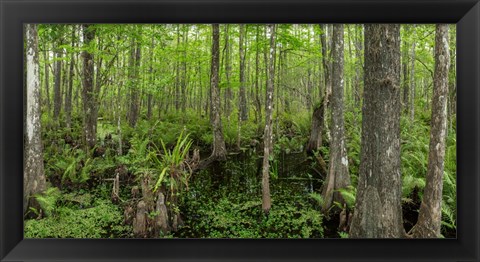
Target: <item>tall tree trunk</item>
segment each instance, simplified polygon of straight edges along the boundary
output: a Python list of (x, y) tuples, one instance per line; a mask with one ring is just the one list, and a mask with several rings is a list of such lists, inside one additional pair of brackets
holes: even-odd
[(180, 42), (180, 26), (181, 25), (177, 24), (177, 39), (176, 44), (177, 42), (176, 49), (176, 56), (177, 54), (175, 65), (175, 86), (174, 84), (175, 92), (174, 98), (175, 104), (175, 110), (178, 111), (180, 107), (180, 62), (178, 61), (178, 57)]
[(210, 112), (210, 118), (212, 126), (213, 132), (213, 147), (212, 158), (222, 160), (226, 160), (226, 148), (223, 134), (222, 127), (220, 112), (221, 105), (220, 102), (219, 75), (219, 56), (220, 52), (219, 47), (219, 24), (212, 24), (212, 51), (211, 74), (211, 90), (210, 103), (211, 107)]
[(402, 191), (400, 165), (400, 33), (400, 26), (393, 24), (366, 24), (365, 29), (365, 64), (364, 97), (362, 123), (361, 157), (355, 209), (349, 235), (355, 238), (397, 238), (405, 236), (402, 220), (401, 195)]
[(329, 85), (331, 85), (330, 70), (330, 65), (328, 56), (327, 51), (327, 44), (326, 37), (327, 29), (325, 24), (321, 24), (320, 27), (321, 31), (320, 38), (321, 47), (324, 82), (324, 93), (321, 105), (315, 106), (312, 117), (312, 122), (309, 140), (307, 144), (306, 151), (310, 152), (318, 150), (322, 145), (322, 139), (323, 131), (325, 124), (326, 109), (327, 109), (330, 97)]
[(240, 82), (239, 99), (239, 119), (242, 121), (246, 121), (248, 118), (248, 114), (246, 101), (245, 82), (245, 49), (244, 45), (245, 31), (245, 26), (244, 24), (240, 24), (239, 46), (240, 66), (240, 73), (239, 78)]
[(230, 25), (226, 23), (225, 28), (225, 69), (226, 83), (227, 85), (225, 89), (224, 96), (224, 108), (227, 119), (230, 119), (231, 109), (232, 89), (230, 80), (231, 72), (231, 60), (230, 56), (231, 48), (229, 37), (229, 29)]
[[(409, 94), (408, 71), (408, 61), (404, 61), (406, 62), (402, 63), (403, 75), (403, 100), (404, 110), (407, 111), (408, 111), (409, 107)], [(405, 60), (407, 60), (406, 58)]]
[(348, 167), (348, 161), (345, 142), (344, 119), (344, 106), (343, 102), (344, 92), (344, 81), (343, 77), (344, 69), (344, 28), (342, 24), (334, 24), (333, 37), (332, 56), (333, 60), (332, 75), (332, 108), (331, 112), (332, 122), (331, 129), (332, 139), (330, 143), (330, 151), (329, 172), (323, 187), (323, 196), (324, 202), (323, 211), (325, 212), (330, 208), (334, 201), (341, 203), (345, 202), (337, 190), (347, 187), (350, 183), (350, 179)]
[(186, 48), (188, 45), (188, 32), (189, 27), (185, 25), (182, 26), (184, 26), (182, 43), (183, 45), (182, 51), (183, 55), (182, 64), (181, 62), (182, 67), (181, 88), (181, 99), (182, 105), (181, 103), (182, 112), (185, 112), (187, 103), (187, 53)]
[(267, 27), (267, 35), (270, 39), (270, 45), (269, 54), (267, 91), (266, 97), (265, 110), (265, 118), (264, 141), (264, 154), (263, 158), (262, 179), (262, 209), (264, 213), (268, 214), (271, 207), (270, 186), (269, 182), (270, 170), (270, 165), (269, 160), (273, 145), (272, 128), (273, 104), (274, 84), (275, 70), (274, 66), (275, 60), (275, 25), (270, 23)]
[(332, 70), (331, 51), (332, 29), (332, 25), (328, 24), (329, 25), (322, 24), (322, 30), (323, 34), (321, 35), (322, 39), (322, 54), (325, 71), (325, 82), (326, 80), (325, 87), (325, 97), (322, 101), (325, 103), (324, 108), (324, 115), (325, 113), (324, 120), (325, 120), (323, 124), (326, 135), (327, 140), (330, 140), (329, 121), (327, 121), (327, 117), (328, 111), (330, 107), (330, 100), (332, 89), (332, 81), (331, 74)]
[(355, 74), (355, 88), (354, 93), (355, 105), (359, 107), (361, 99), (362, 86), (363, 62), (362, 60), (363, 46), (361, 39), (361, 37), (363, 29), (363, 25), (358, 25), (360, 26), (355, 26), (355, 54), (356, 60), (355, 67), (356, 65)]
[(240, 23), (239, 28), (239, 65), (240, 63), (239, 74), (240, 85), (239, 92), (239, 107), (238, 112), (237, 135), (237, 147), (240, 148), (241, 146), (241, 129), (242, 123), (248, 119), (248, 115), (246, 102), (245, 79), (245, 49), (244, 45), (245, 39), (245, 25)]
[(131, 83), (130, 111), (129, 116), (129, 125), (133, 128), (136, 124), (138, 119), (139, 111), (139, 87), (140, 83), (139, 76), (141, 53), (141, 45), (139, 40), (134, 39), (132, 46), (131, 55), (131, 60), (130, 64), (133, 64), (133, 68), (131, 68), (131, 78), (133, 79)]
[(415, 33), (416, 35), (415, 25), (413, 25), (413, 32), (414, 36), (411, 50), (411, 54), (410, 81), (410, 120), (412, 121), (414, 120), (415, 108), (415, 61), (416, 57), (415, 52), (416, 46)]
[[(155, 78), (153, 72), (153, 62), (154, 53), (153, 53), (155, 45), (154, 39), (155, 39), (154, 35), (152, 35), (152, 38), (150, 50), (150, 64), (149, 73), (150, 81), (150, 85), (155, 86)], [(147, 101), (147, 119), (150, 120), (152, 115), (152, 98), (153, 100), (152, 90), (148, 90)]]
[(440, 237), (442, 193), (446, 139), (447, 123), (447, 113), (448, 78), (450, 62), (449, 43), (449, 25), (445, 24), (436, 25), (435, 50), (434, 93), (432, 100), (432, 111), (429, 152), (429, 159), (426, 180), (422, 203), (420, 208), (418, 221), (413, 229), (413, 236), (419, 238), (435, 238)]
[[(96, 142), (96, 128), (95, 128), (97, 119), (95, 117), (95, 112), (96, 108), (95, 101), (94, 87), (93, 83), (94, 79), (94, 65), (93, 54), (89, 52), (87, 47), (82, 53), (83, 59), (83, 90), (82, 95), (83, 99), (84, 119), (84, 135), (86, 144), (89, 150), (94, 147)], [(95, 37), (95, 28), (90, 24), (82, 24), (83, 32), (84, 45), (88, 47)]]
[(46, 41), (45, 44), (45, 49), (46, 49), (43, 53), (44, 57), (44, 61), (45, 81), (45, 92), (47, 108), (47, 112), (51, 112), (50, 92), (50, 86), (49, 82), (50, 74), (49, 62), (48, 47), (48, 41)]
[[(73, 85), (74, 72), (74, 68), (75, 60), (74, 53), (72, 52), (70, 60), (69, 69), (69, 75), (68, 88), (66, 94), (65, 103), (65, 107), (66, 125), (69, 130), (71, 127), (72, 101)], [(76, 25), (72, 25), (71, 46), (75, 48), (75, 41), (76, 41), (75, 37)]]
[(259, 47), (258, 45), (260, 41), (259, 39), (260, 37), (260, 26), (256, 25), (256, 46), (255, 75), (255, 99), (256, 113), (257, 117), (256, 118), (256, 122), (257, 124), (261, 122), (262, 116), (261, 104), (260, 99), (259, 72)]
[[(54, 65), (54, 106), (53, 117), (56, 122), (57, 120), (58, 122), (60, 113), (62, 102), (61, 85), (62, 75), (62, 52), (61, 48), (56, 47), (56, 61)], [(61, 46), (63, 42), (59, 41), (59, 46)]]
[(41, 135), (40, 87), (38, 44), (38, 39), (37, 28), (35, 24), (26, 24), (26, 67), (27, 71), (26, 88), (27, 97), (26, 102), (26, 127), (27, 135), (25, 143), (25, 165), (23, 185), (24, 198), (23, 199), (23, 212), (26, 212), (30, 206), (34, 206), (38, 207), (32, 197), (36, 194), (44, 192), (46, 188), (46, 180), (44, 172), (44, 168)]

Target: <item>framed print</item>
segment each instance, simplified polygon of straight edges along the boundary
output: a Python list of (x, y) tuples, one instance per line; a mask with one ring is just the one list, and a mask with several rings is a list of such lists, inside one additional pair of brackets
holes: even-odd
[(478, 261), (479, 234), (478, 106), (479, 92), (479, 4), (475, 0), (457, 1), (222, 1), (1, 1), (0, 178), (0, 261), (64, 261), (129, 260), (180, 261), (189, 260), (442, 261)]

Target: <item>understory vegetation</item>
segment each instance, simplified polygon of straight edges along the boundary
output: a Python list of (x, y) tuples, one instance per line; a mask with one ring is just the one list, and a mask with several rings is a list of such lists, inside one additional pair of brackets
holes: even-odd
[[(308, 133), (309, 118), (299, 118), (286, 133), (281, 134), (275, 147), (274, 164), (272, 170), (272, 196), (273, 208), (267, 218), (261, 211), (261, 192), (259, 170), (262, 154), (253, 141), (260, 139), (256, 125), (251, 123), (244, 126), (243, 134), (251, 134), (242, 139), (244, 147), (236, 149), (236, 127), (225, 133), (229, 148), (234, 150), (225, 163), (217, 164), (193, 175), (189, 182), (189, 189), (180, 196), (179, 208), (185, 218), (184, 224), (180, 230), (164, 237), (201, 238), (308, 238), (339, 237), (346, 233), (337, 230), (338, 217), (325, 217), (320, 211), (322, 198), (319, 192), (324, 178), (313, 156), (307, 156), (303, 151)], [(131, 226), (124, 225), (123, 202), (116, 204), (111, 203), (111, 192), (112, 182), (107, 180), (115, 176), (115, 170), (122, 167), (129, 171), (122, 178), (121, 199), (131, 199), (131, 188), (137, 184), (141, 171), (157, 164), (146, 157), (151, 150), (160, 150), (151, 145), (165, 143), (169, 149), (174, 146), (182, 133), (187, 132), (194, 143), (191, 147), (200, 149), (205, 155), (213, 138), (207, 121), (192, 114), (189, 119), (184, 116), (170, 116), (160, 123), (146, 120), (140, 121), (136, 130), (124, 126), (125, 155), (117, 156), (115, 126), (110, 123), (99, 123), (99, 145), (105, 153), (89, 159), (80, 149), (74, 149), (77, 142), (66, 143), (65, 138), (80, 141), (80, 137), (72, 137), (72, 133), (64, 130), (45, 132), (44, 137), (52, 139), (45, 143), (46, 164), (45, 169), (52, 186), (41, 199), (40, 203), (46, 218), (25, 220), (25, 238), (123, 238), (134, 237)], [(405, 219), (405, 228), (410, 229), (416, 221), (424, 187), (428, 160), (428, 139), (430, 118), (418, 119), (412, 126), (408, 118), (402, 118), (402, 203)], [(454, 238), (456, 230), (456, 134), (454, 128), (448, 135), (445, 165), (444, 192), (442, 211), (442, 235)], [(342, 192), (351, 208), (355, 202), (355, 191), (358, 174), (360, 143), (360, 126), (353, 121), (361, 122), (361, 113), (346, 113), (347, 147), (353, 186)], [(320, 149), (328, 164), (328, 146)], [(154, 179), (161, 175), (161, 170), (155, 170)]]

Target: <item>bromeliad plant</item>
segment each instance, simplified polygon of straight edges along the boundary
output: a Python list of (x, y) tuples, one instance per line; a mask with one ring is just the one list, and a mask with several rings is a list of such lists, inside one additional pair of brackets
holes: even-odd
[[(188, 188), (188, 181), (191, 176), (192, 171), (187, 162), (188, 154), (194, 140), (189, 139), (189, 134), (184, 136), (184, 132), (182, 131), (178, 138), (176, 143), (173, 149), (168, 149), (164, 142), (161, 140), (163, 155), (159, 156), (158, 152), (161, 152), (155, 144), (156, 151), (151, 151), (149, 155), (150, 159), (154, 161), (156, 167), (155, 169), (159, 171), (159, 176), (154, 187), (154, 192), (165, 182), (170, 185), (170, 190), (172, 195), (177, 192), (180, 186), (177, 182), (181, 182)], [(164, 181), (165, 177), (169, 177), (169, 181)]]

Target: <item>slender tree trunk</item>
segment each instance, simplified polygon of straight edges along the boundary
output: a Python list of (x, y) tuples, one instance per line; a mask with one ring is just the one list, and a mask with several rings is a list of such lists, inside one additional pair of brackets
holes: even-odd
[(181, 99), (182, 105), (181, 103), (182, 112), (185, 112), (187, 103), (187, 53), (186, 48), (188, 45), (188, 31), (189, 26), (183, 25), (184, 27), (183, 38), (182, 40), (183, 46), (182, 50), (183, 54), (182, 68), (181, 87)]
[(219, 47), (219, 24), (212, 24), (212, 51), (211, 74), (211, 95), (210, 99), (211, 101), (210, 118), (212, 126), (213, 132), (213, 147), (212, 158), (222, 160), (226, 160), (226, 148), (222, 129), (222, 125), (220, 111), (221, 106), (220, 101), (219, 76), (219, 56), (220, 52)]
[(410, 82), (410, 120), (412, 121), (414, 120), (415, 108), (415, 58), (415, 51), (416, 47), (415, 34), (416, 34), (415, 25), (413, 25), (413, 31), (414, 39), (412, 44), (411, 53)]
[[(84, 131), (85, 141), (88, 149), (94, 148), (96, 141), (96, 128), (95, 128), (97, 119), (95, 117), (95, 108), (94, 87), (93, 83), (94, 79), (94, 63), (93, 54), (88, 51), (87, 47), (82, 53), (83, 59), (83, 90), (82, 95), (83, 99), (84, 119)], [(84, 45), (88, 47), (93, 40), (94, 40), (95, 36), (95, 28), (90, 24), (82, 24), (83, 32)]]
[[(152, 35), (152, 38), (150, 50), (150, 66), (149, 70), (150, 84), (151, 86), (155, 86), (155, 78), (153, 72), (153, 59), (154, 55), (153, 51), (155, 46), (154, 37), (154, 35)], [(147, 101), (147, 119), (150, 120), (152, 115), (152, 98), (153, 100), (152, 90), (148, 90)]]
[(229, 118), (230, 120), (231, 109), (232, 89), (230, 80), (231, 72), (231, 61), (230, 54), (231, 50), (229, 36), (229, 29), (230, 25), (226, 23), (225, 28), (225, 69), (226, 83), (227, 85), (225, 89), (224, 96), (224, 101), (225, 114), (228, 120)]
[(255, 75), (255, 96), (256, 116), (257, 114), (256, 123), (259, 124), (262, 118), (262, 114), (260, 98), (259, 73), (259, 46), (258, 46), (260, 35), (260, 26), (256, 25), (256, 46)]
[(354, 92), (355, 106), (360, 106), (361, 96), (362, 90), (362, 86), (363, 62), (362, 57), (363, 49), (363, 45), (361, 39), (361, 37), (363, 29), (363, 25), (358, 25), (360, 26), (355, 26), (355, 30), (356, 34), (355, 39), (355, 55), (356, 59), (355, 66), (356, 66), (355, 73), (355, 87)]
[[(72, 52), (70, 60), (69, 69), (69, 77), (68, 88), (66, 94), (65, 103), (65, 107), (66, 125), (69, 130), (71, 127), (72, 101), (73, 85), (74, 72), (74, 68), (75, 60), (74, 53)], [(72, 28), (71, 43), (72, 47), (75, 47), (75, 43), (76, 39), (75, 36), (76, 26), (74, 25), (73, 24)]]
[(444, 165), (446, 140), (447, 122), (447, 113), (448, 79), (450, 61), (448, 24), (440, 24), (436, 26), (435, 49), (434, 93), (432, 100), (432, 116), (430, 136), (429, 155), (429, 159), (426, 180), (422, 203), (420, 207), (418, 221), (413, 229), (413, 236), (419, 238), (435, 238), (440, 237), (442, 196)]
[[(57, 48), (56, 53), (56, 61), (54, 67), (54, 106), (53, 117), (56, 122), (57, 120), (58, 122), (60, 113), (62, 102), (61, 85), (62, 77), (62, 50), (59, 48)], [(62, 45), (62, 42), (60, 40), (59, 45)]]
[(30, 206), (39, 207), (32, 197), (36, 194), (42, 193), (46, 188), (46, 180), (44, 172), (43, 153), (42, 147), (41, 132), (40, 89), (40, 85), (38, 43), (38, 39), (37, 28), (35, 24), (26, 24), (26, 67), (27, 71), (26, 80), (26, 91), (27, 95), (26, 104), (26, 127), (25, 154), (25, 164), (23, 186), (24, 197), (23, 200), (23, 212), (25, 213)]
[(129, 125), (133, 128), (136, 124), (138, 119), (139, 111), (139, 91), (140, 81), (139, 76), (141, 53), (141, 45), (139, 41), (135, 39), (132, 45), (131, 57), (131, 61), (133, 61), (133, 68), (131, 68), (131, 76), (132, 80), (131, 89), (130, 106), (129, 121)]
[[(329, 28), (330, 26), (325, 24), (321, 24), (322, 34), (321, 33), (322, 51), (321, 49), (322, 54), (323, 64), (325, 75), (325, 96), (323, 100), (324, 104), (324, 123), (322, 123), (326, 130), (328, 140), (329, 139), (328, 122), (326, 119), (330, 101), (332, 85), (331, 76), (331, 57), (328, 51), (331, 45), (328, 43), (331, 41), (327, 41), (327, 34), (330, 35)], [(322, 130), (323, 132), (323, 127)]]
[[(115, 105), (117, 109), (116, 111), (117, 115), (117, 128), (118, 142), (117, 155), (119, 156), (123, 155), (123, 143), (122, 138), (123, 140), (121, 127), (122, 111), (122, 94), (123, 80), (120, 80), (119, 84), (117, 88), (117, 96), (115, 100), (116, 101), (116, 105)], [(125, 57), (126, 56), (122, 55), (123, 59), (123, 63), (120, 63), (120, 59), (117, 60), (117, 67), (118, 69), (124, 71), (120, 73), (125, 75), (125, 69), (120, 66), (120, 64), (125, 64)]]
[(175, 64), (175, 93), (174, 97), (175, 103), (175, 109), (177, 112), (180, 108), (180, 62), (178, 61), (178, 57), (180, 42), (180, 25), (177, 25), (177, 41), (176, 50), (177, 58)]
[(44, 57), (44, 61), (45, 79), (45, 92), (46, 96), (47, 112), (51, 112), (50, 92), (49, 90), (50, 88), (49, 80), (50, 76), (49, 62), (48, 47), (48, 42), (46, 42), (45, 45), (45, 49), (46, 49), (43, 53)]
[(400, 26), (395, 24), (366, 24), (365, 29), (365, 78), (362, 123), (361, 157), (355, 209), (349, 235), (355, 238), (397, 238), (406, 236), (403, 228), (401, 200), (402, 187), (401, 182), (400, 157)]
[(402, 64), (403, 74), (403, 80), (404, 78), (403, 85), (403, 102), (405, 110), (406, 111), (408, 111), (409, 107), (409, 92), (408, 73), (408, 61), (406, 61)]
[(244, 41), (245, 35), (245, 25), (240, 23), (239, 28), (239, 65), (240, 63), (239, 74), (240, 85), (239, 94), (239, 108), (238, 113), (237, 134), (237, 147), (240, 148), (241, 144), (241, 129), (242, 123), (248, 119), (248, 115), (246, 102), (245, 79), (245, 50), (244, 45), (245, 39)]
[(239, 119), (242, 121), (246, 121), (248, 118), (248, 114), (246, 102), (245, 81), (245, 49), (244, 45), (245, 39), (244, 41), (245, 35), (245, 25), (240, 23), (239, 49), (240, 63), (240, 77), (239, 75), (240, 80), (239, 101)]
[(325, 212), (330, 208), (334, 201), (344, 203), (342, 196), (336, 191), (342, 188), (346, 188), (350, 183), (350, 179), (348, 167), (348, 160), (345, 142), (344, 117), (344, 81), (343, 77), (344, 69), (344, 28), (342, 24), (335, 24), (333, 30), (333, 37), (332, 56), (333, 60), (332, 75), (332, 122), (331, 129), (332, 139), (330, 143), (330, 151), (329, 172), (323, 187), (323, 196), (324, 202), (323, 211)]
[(275, 70), (274, 66), (275, 60), (275, 25), (270, 23), (267, 27), (267, 36), (270, 40), (270, 48), (269, 53), (267, 92), (266, 97), (265, 110), (265, 114), (264, 145), (263, 167), (262, 170), (262, 209), (264, 213), (268, 214), (271, 207), (270, 186), (269, 182), (270, 170), (270, 165), (269, 160), (273, 145), (272, 129), (273, 104), (274, 84)]

